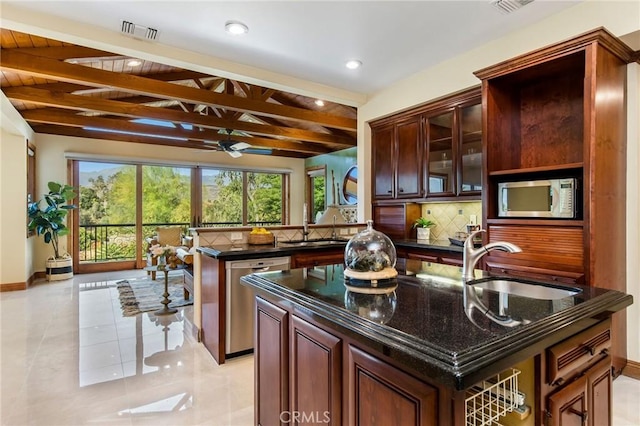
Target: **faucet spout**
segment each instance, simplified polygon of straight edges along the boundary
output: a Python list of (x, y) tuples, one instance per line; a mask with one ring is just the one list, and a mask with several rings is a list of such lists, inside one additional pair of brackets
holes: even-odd
[(468, 238), (465, 241), (463, 251), (463, 270), (462, 275), (465, 282), (475, 279), (474, 270), (477, 263), (484, 255), (494, 250), (499, 250), (511, 253), (517, 253), (522, 251), (517, 245), (507, 242), (496, 242), (490, 243), (475, 250), (473, 243), (474, 236), (480, 232), (487, 232), (484, 230), (479, 230), (470, 234)]
[(308, 241), (309, 231), (309, 227), (307, 214), (307, 205), (305, 202), (303, 205), (303, 219), (302, 217), (303, 225), (303, 241)]

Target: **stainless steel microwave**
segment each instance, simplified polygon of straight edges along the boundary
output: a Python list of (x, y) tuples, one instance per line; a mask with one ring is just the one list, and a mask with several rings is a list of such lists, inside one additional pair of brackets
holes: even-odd
[(574, 178), (567, 178), (563, 179), (556, 179), (498, 183), (498, 217), (529, 217), (552, 218), (577, 218), (577, 201), (576, 197), (578, 181)]

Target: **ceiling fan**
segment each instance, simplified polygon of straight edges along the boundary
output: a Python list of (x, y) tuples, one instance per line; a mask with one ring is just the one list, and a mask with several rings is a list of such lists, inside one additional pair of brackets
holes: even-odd
[(227, 138), (224, 140), (218, 141), (218, 145), (222, 151), (228, 153), (231, 157), (236, 158), (241, 157), (242, 155), (241, 151), (251, 147), (251, 145), (247, 143), (243, 142), (239, 142), (231, 139), (232, 129), (226, 129), (227, 134)]

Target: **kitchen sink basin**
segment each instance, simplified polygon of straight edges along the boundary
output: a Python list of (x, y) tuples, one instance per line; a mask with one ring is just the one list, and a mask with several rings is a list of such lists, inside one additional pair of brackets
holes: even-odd
[(302, 240), (277, 241), (279, 246), (311, 246), (334, 245), (345, 245), (349, 240), (328, 238), (326, 239), (310, 239), (306, 241)]
[(534, 283), (515, 279), (497, 278), (495, 279), (484, 279), (474, 281), (467, 283), (475, 288), (479, 288), (496, 292), (511, 294), (535, 299), (548, 300), (556, 300), (572, 296), (579, 294), (582, 290), (577, 288), (546, 285), (542, 283)]

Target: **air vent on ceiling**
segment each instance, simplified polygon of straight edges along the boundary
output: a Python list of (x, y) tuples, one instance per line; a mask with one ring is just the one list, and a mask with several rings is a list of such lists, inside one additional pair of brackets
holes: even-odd
[(532, 0), (491, 0), (491, 4), (502, 12), (505, 13), (511, 13), (534, 1)]
[(121, 32), (125, 34), (139, 39), (155, 41), (158, 36), (158, 30), (153, 28), (138, 25), (128, 21), (122, 21)]

